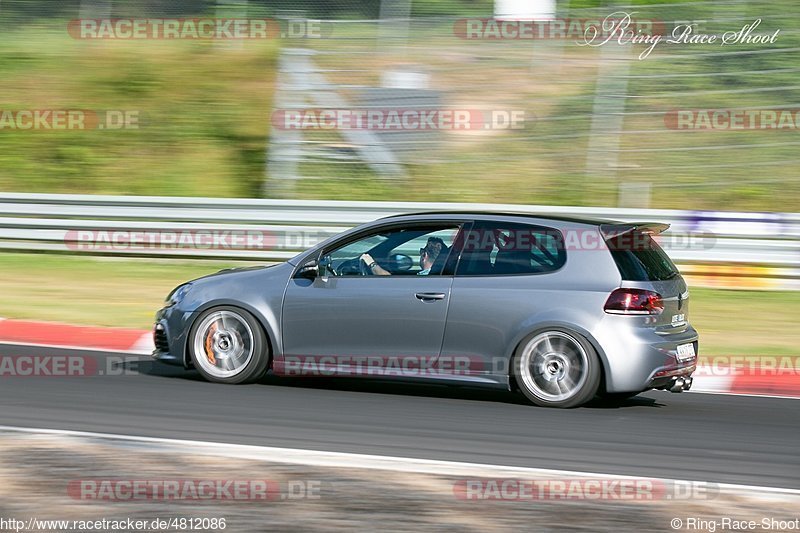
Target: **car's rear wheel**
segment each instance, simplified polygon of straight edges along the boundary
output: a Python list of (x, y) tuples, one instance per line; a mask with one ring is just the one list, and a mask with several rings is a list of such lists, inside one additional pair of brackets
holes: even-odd
[(269, 360), (268, 346), (264, 331), (252, 314), (242, 309), (228, 306), (222, 306), (207, 310), (198, 317), (191, 330), (189, 341), (190, 355), (196, 369), (209, 381), (234, 384), (252, 382), (261, 378), (266, 372)]
[(566, 408), (582, 405), (593, 398), (599, 387), (601, 376), (600, 364), (594, 348), (584, 339), (578, 335), (562, 330), (553, 329), (533, 334), (521, 343), (514, 357), (513, 370), (517, 385), (525, 396), (533, 403), (540, 406)]

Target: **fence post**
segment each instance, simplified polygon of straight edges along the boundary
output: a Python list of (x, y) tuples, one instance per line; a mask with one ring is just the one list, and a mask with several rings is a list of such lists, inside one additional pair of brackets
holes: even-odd
[(602, 195), (604, 191), (612, 193), (616, 192), (616, 181), (619, 164), (619, 148), (624, 120), (624, 115), (628, 86), (628, 75), (630, 68), (633, 47), (612, 41), (601, 46), (594, 100), (587, 153), (585, 175), (589, 186), (585, 190), (592, 190)]

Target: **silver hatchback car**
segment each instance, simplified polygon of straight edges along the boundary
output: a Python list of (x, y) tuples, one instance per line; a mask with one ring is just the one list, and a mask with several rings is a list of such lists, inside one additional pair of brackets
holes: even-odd
[(521, 391), (535, 405), (573, 408), (597, 397), (624, 398), (649, 389), (686, 390), (691, 386), (698, 350), (698, 334), (688, 321), (689, 292), (681, 274), (653, 237), (669, 227), (659, 223), (635, 223), (501, 213), (466, 213), (444, 212), (393, 216), (365, 224), (332, 238), (279, 265), (226, 270), (174, 288), (155, 320), (155, 359), (196, 368), (207, 380), (225, 383), (253, 382), (271, 370), (275, 375), (311, 377), (355, 376), (388, 379), (427, 380), (456, 385), (481, 385)]

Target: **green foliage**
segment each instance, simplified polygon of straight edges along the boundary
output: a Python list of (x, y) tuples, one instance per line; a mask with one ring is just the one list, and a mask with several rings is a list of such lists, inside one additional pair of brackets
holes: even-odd
[(473, 17), (492, 17), (494, 9), (494, 0), (428, 0), (412, 2), (412, 16), (449, 16), (454, 17), (459, 16), (464, 17), (468, 16)]
[[(349, 101), (358, 103), (358, 87), (378, 87), (381, 73), (398, 65), (418, 67), (431, 74), (431, 87), (439, 91), (444, 106), (481, 109), (522, 109), (529, 118), (521, 131), (441, 132), (436, 141), (404, 156), (408, 179), (383, 179), (356, 157), (339, 154), (349, 143), (336, 131), (327, 135), (303, 134), (313, 152), (335, 156), (300, 165), (300, 178), (290, 194), (298, 198), (500, 202), (538, 204), (616, 205), (620, 182), (652, 184), (652, 206), (672, 208), (796, 211), (800, 185), (796, 175), (797, 131), (668, 131), (663, 118), (669, 110), (800, 106), (797, 76), (800, 66), (799, 14), (795, 0), (738, 3), (634, 2), (639, 19), (706, 21), (703, 31), (719, 34), (763, 16), (762, 32), (782, 29), (777, 47), (789, 50), (778, 54), (759, 46), (661, 45), (649, 59), (631, 62), (626, 93), (618, 166), (605, 177), (592, 177), (589, 153), (600, 50), (576, 47), (571, 41), (469, 41), (455, 37), (453, 18), (490, 16), (493, 0), (433, 0), (412, 2), (414, 16), (407, 40), (382, 42), (378, 25), (346, 20), (377, 16), (378, 2), (251, 2), (247, 13), (272, 16), (299, 6), (310, 16), (337, 17), (334, 38), (303, 42), (249, 41), (242, 44), (182, 41), (75, 41), (65, 33), (66, 18), (22, 24), (0, 34), (0, 75), (3, 80), (2, 109), (119, 109), (140, 111), (140, 129), (116, 131), (0, 131), (0, 190), (259, 197), (264, 189), (267, 148), (279, 46), (300, 46), (322, 52), (313, 59)], [(571, 0), (568, 5), (570, 17), (596, 17), (613, 9), (609, 1)], [(199, 12), (214, 12), (207, 1)], [(184, 0), (174, 9), (185, 10), (189, 4)], [(129, 3), (147, 10), (151, 4)]]
[(251, 196), (258, 194), (263, 176), (278, 44), (275, 40), (215, 43), (203, 41), (79, 41), (71, 39), (64, 30), (66, 22), (48, 23), (46, 28), (31, 26), (0, 35), (0, 78), (4, 79), (2, 108), (6, 110), (45, 109), (125, 110), (139, 115), (139, 129), (50, 131), (0, 130), (0, 189), (43, 192), (233, 196)]

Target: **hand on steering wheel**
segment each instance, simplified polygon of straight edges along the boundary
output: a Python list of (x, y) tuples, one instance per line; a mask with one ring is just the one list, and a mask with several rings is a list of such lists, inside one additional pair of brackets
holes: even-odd
[(366, 276), (373, 275), (372, 269), (370, 266), (375, 262), (371, 255), (367, 253), (360, 255), (359, 262), (359, 267), (362, 275)]

